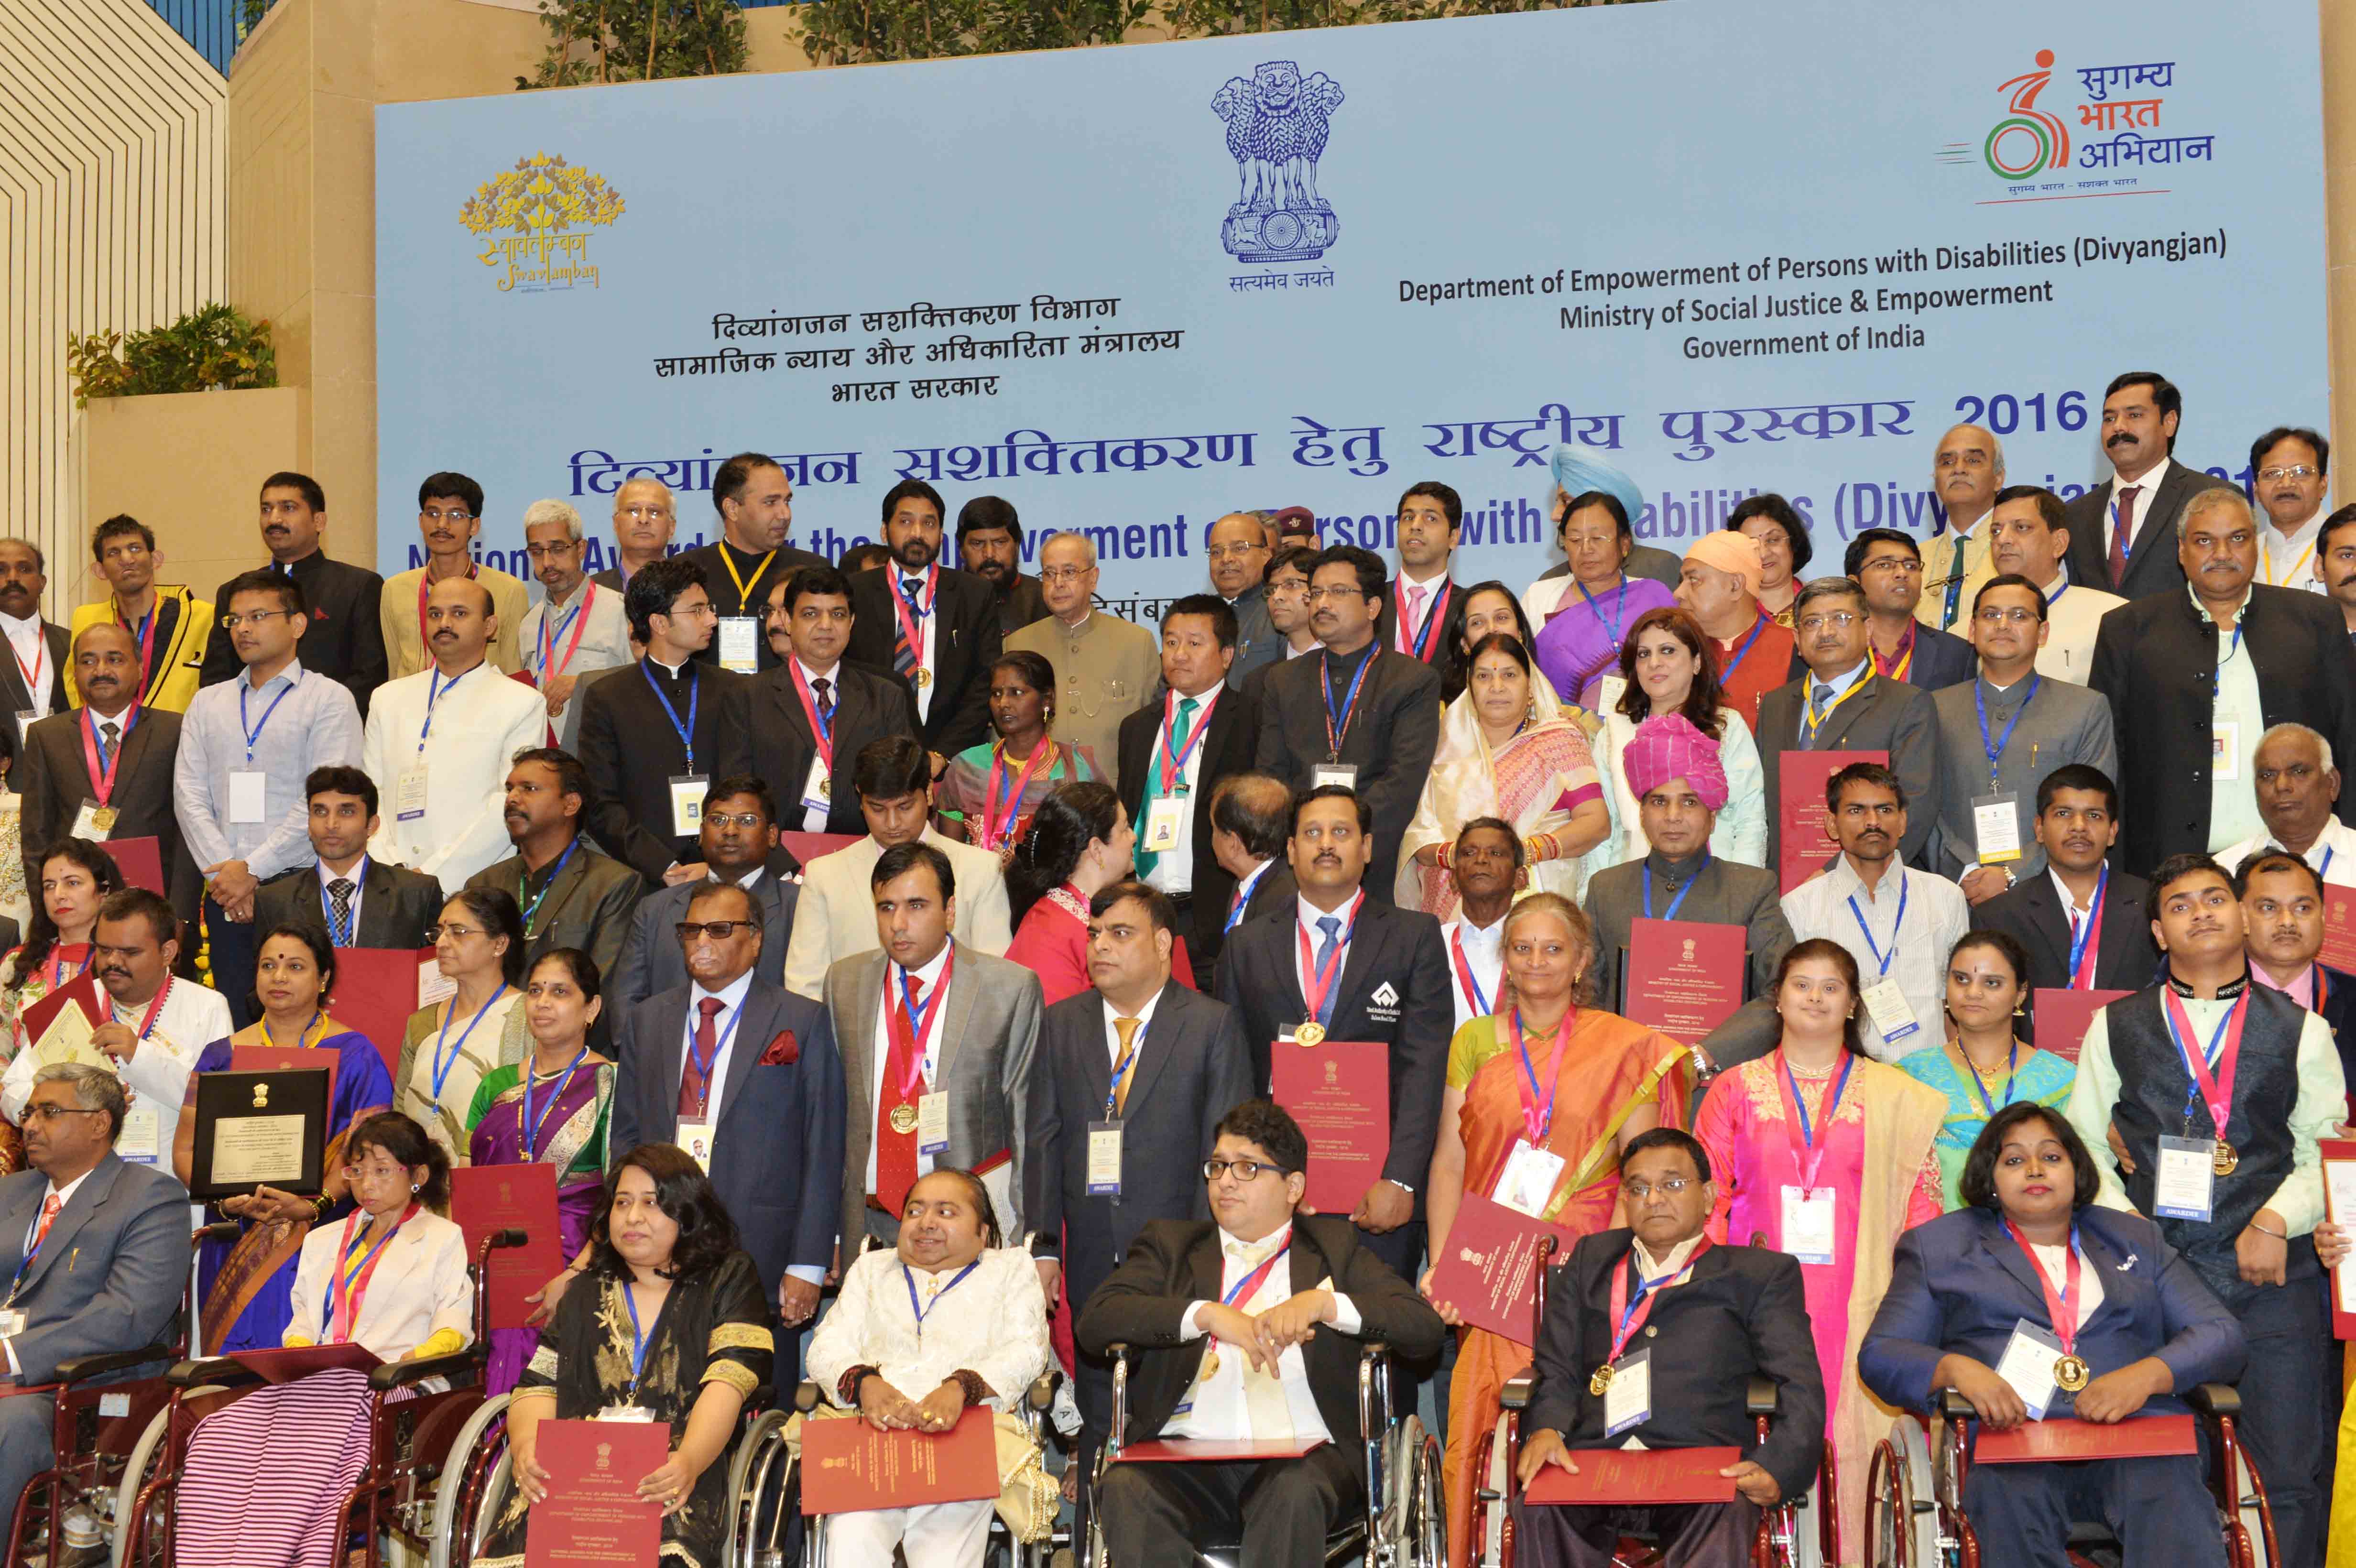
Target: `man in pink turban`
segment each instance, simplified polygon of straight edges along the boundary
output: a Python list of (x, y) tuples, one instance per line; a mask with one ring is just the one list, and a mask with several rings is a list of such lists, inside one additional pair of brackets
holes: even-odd
[(1632, 792), (1641, 803), (1662, 784), (1683, 778), (1712, 815), (1723, 809), (1730, 791), (1717, 743), (1679, 712), (1650, 718), (1638, 725), (1622, 752), (1622, 766)]
[(1757, 594), (1764, 570), (1756, 542), (1740, 532), (1719, 530), (1704, 534), (1687, 548), (1675, 597), (1695, 618), (1713, 645), (1715, 667), (1724, 699), (1755, 731), (1759, 701), (1765, 693), (1791, 680), (1794, 644), (1792, 630), (1764, 614)]

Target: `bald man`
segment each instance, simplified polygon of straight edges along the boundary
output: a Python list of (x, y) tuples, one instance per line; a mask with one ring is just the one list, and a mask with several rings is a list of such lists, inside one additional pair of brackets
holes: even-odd
[(1095, 609), (1093, 599), (1098, 575), (1094, 545), (1084, 534), (1066, 532), (1051, 536), (1038, 547), (1039, 579), (1049, 614), (1003, 639), (1005, 652), (1029, 651), (1045, 657), (1056, 674), (1050, 735), (1057, 741), (1087, 747), (1098, 775), (1109, 779), (1117, 769), (1119, 731), (1121, 721), (1146, 703), (1161, 678), (1160, 639), (1147, 629)]
[(1263, 575), (1276, 540), (1266, 514), (1238, 511), (1223, 516), (1213, 524), (1205, 546), (1213, 587), (1237, 613), (1238, 629), (1236, 656), (1226, 680), (1231, 688), (1240, 689), (1252, 670), (1281, 658), (1285, 639), (1276, 632), (1269, 617)]

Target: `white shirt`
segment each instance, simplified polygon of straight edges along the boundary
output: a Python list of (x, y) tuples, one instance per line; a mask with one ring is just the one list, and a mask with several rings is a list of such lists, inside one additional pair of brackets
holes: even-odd
[[(2331, 816), (2327, 816), (2321, 832), (2302, 857), (2317, 872), (2319, 878), (2356, 886), (2356, 830)], [(2217, 853), (2214, 859), (2230, 873), (2234, 872), (2244, 859), (2262, 851), (2285, 848), (2264, 829)]]
[[(1151, 885), (1175, 897), (1192, 893), (1194, 819), (1194, 793), (1199, 786), (1206, 738), (1187, 750), (1170, 794), (1162, 797), (1179, 802), (1177, 836), (1171, 848), (1161, 851), (1153, 868), (1144, 880)], [(1170, 720), (1176, 707), (1166, 701), (1162, 704), (1162, 719), (1145, 765), (1157, 786), (1165, 747), (1173, 752), (1194, 736), (1205, 731), (1225, 685), (1215, 682), (1205, 692), (1192, 695), (1198, 704), (1191, 728), (1183, 735), (1173, 734)], [(1172, 693), (1182, 702), (1190, 699), (1186, 693)]]
[[(1885, 974), (1874, 946), (1889, 960), (1886, 975), (1898, 983), (1919, 1028), (1895, 1043), (1888, 1042), (1860, 1003), (1863, 1037), (1871, 1056), (1890, 1062), (1919, 1050), (1937, 1047), (1944, 1040), (1945, 975), (1948, 955), (1969, 927), (1969, 905), (1956, 885), (1929, 872), (1905, 869), (1893, 860), (1879, 882), (1879, 898), (1869, 898), (1846, 853), (1826, 872), (1801, 884), (1782, 899), (1782, 908), (1797, 939), (1830, 938), (1850, 952), (1859, 967), (1861, 985), (1870, 989)], [(1903, 923), (1899, 923), (1902, 878)], [(1848, 908), (1851, 896), (1856, 900), (1857, 914)]]
[[(168, 989), (153, 1027), (128, 1061), (116, 1065), (126, 1092), (132, 1120), (143, 1121), (152, 1115), (156, 1126), (156, 1157), (134, 1160), (168, 1169), (172, 1146), (190, 1076), (198, 1059), (211, 1044), (228, 1040), (234, 1030), (226, 999), (209, 987), (177, 977), (166, 981)], [(10, 1122), (20, 1124), (38, 1065), (20, 1018), (16, 1027), (16, 1053), (0, 1082), (0, 1110)], [(137, 1031), (153, 997), (138, 1005), (112, 1004), (112, 1017)], [(129, 1123), (116, 1152), (133, 1160)]]
[(1124, 1015), (1108, 1000), (1103, 1003), (1106, 1040), (1108, 1061), (1117, 1068), (1121, 1051), (1119, 1035), (1116, 1020), (1122, 1016), (1134, 1017), (1140, 1025), (1135, 1036), (1136, 1049), (1141, 1053), (1161, 994), (1158, 989), (1134, 1015)]
[[(840, 1380), (854, 1366), (872, 1366), (891, 1386), (914, 1399), (924, 1397), (958, 1370), (974, 1371), (994, 1394), (992, 1408), (1012, 1409), (1051, 1360), (1047, 1314), (1032, 1255), (1018, 1247), (982, 1251), (970, 1275), (908, 1268), (894, 1249), (870, 1250), (847, 1265), (837, 1302), (819, 1320), (808, 1350), (808, 1372), (830, 1403), (838, 1401)], [(911, 1284), (925, 1314), (920, 1327), (910, 1296)]]
[(1794, 738), (1795, 742), (1807, 732), (1808, 715), (1816, 705), (1816, 687), (1821, 684), (1830, 688), (1829, 695), (1823, 699), (1824, 720), (1828, 722), (1836, 705), (1872, 671), (1872, 661), (1869, 656), (1852, 669), (1829, 680), (1822, 680), (1811, 670), (1803, 680), (1798, 727)]
[(2317, 541), (2329, 508), (2320, 504), (2308, 520), (2289, 534), (2284, 534), (2269, 517), (2264, 517), (2259, 531), (2261, 547), (2256, 581), (2271, 585), (2320, 593), (2328, 590), (2315, 576)]
[[(806, 787), (810, 782), (806, 774), (802, 779), (782, 781), (786, 789), (803, 792), (798, 797), (801, 809), (800, 830), (812, 833), (824, 833), (831, 807), (823, 798), (811, 805), (811, 796)], [(840, 676), (841, 660), (823, 669), (816, 669), (797, 657), (792, 661), (798, 669), (803, 684), (810, 688), (813, 711), (819, 703), (815, 683), (823, 679), (829, 683), (827, 695), (839, 706), (841, 699)], [(838, 756), (838, 771), (847, 787), (851, 771), (844, 765), (850, 759)], [(824, 756), (814, 753), (819, 765), (824, 766)]]
[(38, 717), (48, 717), (51, 710), (50, 700), (56, 672), (50, 663), (42, 624), (37, 616), (23, 619), (0, 615), (0, 629), (4, 629), (18, 664), (20, 676), (25, 677), (30, 702), (29, 710)]
[(2102, 617), (2127, 602), (2119, 596), (2089, 585), (2069, 582), (2066, 571), (2044, 588), (2048, 606), (2046, 640), (2036, 656), (2035, 666), (2040, 675), (2084, 686), (2088, 680), (2094, 646)]
[[(1485, 928), (1473, 925), (1462, 916), (1442, 924), (1443, 947), (1447, 950), (1457, 1028), (1493, 1010), (1497, 1002), (1502, 980), (1502, 944), (1505, 918), (1502, 914), (1494, 923)], [(1466, 991), (1456, 961), (1459, 946), (1487, 1006), (1480, 1006)]]
[[(552, 604), (544, 597), (525, 613), (519, 630), (519, 646), (526, 667), (545, 691), (552, 667), (558, 675), (578, 677), (594, 670), (632, 663), (628, 623), (621, 592), (599, 586), (586, 577), (570, 598)], [(553, 720), (559, 744), (569, 751), (575, 747), (582, 705), (577, 688)], [(561, 626), (562, 635), (553, 636), (553, 650), (544, 648), (543, 627), (552, 636)], [(578, 616), (568, 623), (567, 616), (578, 607)], [(574, 633), (580, 634), (577, 647), (573, 646)]]
[[(57, 1213), (52, 1219), (52, 1225), (91, 1173), (87, 1170), (60, 1188), (52, 1183), (48, 1188), (41, 1209), (46, 1209), (51, 1197), (57, 1200)], [(13, 1347), (13, 1339), (0, 1340), (0, 1348), (5, 1348), (9, 1374), (13, 1378), (21, 1378), (22, 1369)], [(39, 1229), (39, 1210), (36, 1210), (36, 1217), (27, 1233), (26, 1242), (28, 1264), (31, 1238)]]
[[(898, 602), (901, 608), (891, 612), (895, 646), (902, 613), (908, 613), (916, 627), (919, 645), (916, 649), (919, 667), (937, 671), (935, 655), (937, 603), (926, 603), (923, 573), (912, 580), (894, 560), (884, 567), (887, 590)], [(916, 718), (920, 726), (928, 721), (930, 704), (937, 688), (937, 675), (933, 681), (915, 681)], [(918, 584), (916, 605), (912, 608), (904, 589), (912, 581)]]
[(364, 853), (347, 872), (340, 875), (333, 871), (323, 859), (315, 859), (316, 871), (318, 878), (322, 901), (322, 921), (329, 926), (331, 940), (333, 936), (333, 904), (329, 891), (331, 884), (339, 879), (351, 882), (348, 930), (352, 937), (352, 944), (357, 945), (364, 891), (364, 881), (369, 864), (368, 856)]
[(1284, 657), (1288, 660), (1302, 656), (1311, 652), (1317, 650), (1321, 645), (1314, 641), (1302, 647), (1292, 647), (1288, 637), (1284, 645)]
[[(1256, 1433), (1243, 1382), (1247, 1360), (1238, 1347), (1221, 1342), (1215, 1347), (1219, 1360), (1215, 1372), (1196, 1381), (1162, 1428), (1162, 1436), (1215, 1440), (1240, 1440), (1288, 1435)], [(1332, 1440), (1310, 1387), (1301, 1349), (1296, 1345), (1283, 1351), (1277, 1365), (1290, 1421), (1290, 1437)], [(1217, 1228), (1223, 1260), (1221, 1296), (1236, 1288), (1290, 1232), (1281, 1232), (1249, 1244)], [(1294, 1295), (1290, 1256), (1271, 1270), (1252, 1297), (1233, 1304), (1251, 1315), (1269, 1310)], [(1364, 1325), (1349, 1296), (1334, 1293), (1334, 1319), (1320, 1329), (1355, 1338)], [(1182, 1344), (1204, 1338), (1207, 1331), (1201, 1321), (1203, 1307), (1215, 1303), (1198, 1301), (1191, 1305), (1181, 1318), (1180, 1338)], [(1333, 1291), (1330, 1277), (1316, 1287)]]
[[(374, 693), (364, 729), (361, 763), (383, 798), (379, 829), (369, 848), (380, 860), (407, 866), (439, 880), (446, 894), (455, 895), (475, 874), (514, 852), (504, 823), (505, 781), (515, 752), (545, 743), (545, 699), (486, 661), (454, 680), (441, 676), (436, 667), (386, 683)], [(422, 816), (402, 821), (400, 780), (418, 766), (425, 769), (425, 797)]]
[[(471, 1341), (474, 1288), (467, 1272), (468, 1253), (462, 1227), (423, 1208), (399, 1227), (377, 1262), (351, 1328), (350, 1339), (386, 1360), (402, 1357), (442, 1329), (455, 1330), (462, 1344)], [(346, 1236), (347, 1220), (314, 1227), (303, 1243), (290, 1295), (289, 1337), (320, 1343), (332, 1308), (331, 1293)]]
[(691, 995), (683, 1023), (681, 1068), (682, 1075), (695, 1052), (695, 1040), (701, 1015), (700, 1004), (704, 998), (716, 997), (724, 1005), (715, 1017), (716, 1050), (705, 1075), (708, 1093), (703, 1119), (715, 1127), (721, 1116), (729, 1063), (738, 1040), (736, 1028), (753, 977), (750, 970), (717, 993), (707, 990), (699, 984), (691, 982)]
[[(902, 998), (900, 965), (886, 957), (875, 1020), (870, 1067), (870, 1105), (884, 1105), (892, 1012)], [(921, 1032), (928, 1020), (937, 1019), (947, 997), (939, 983), (955, 944), (947, 941), (932, 961), (910, 973), (916, 982), (919, 1018), (912, 1016), (911, 1021)], [(929, 1033), (925, 1033), (921, 1068), (924, 1090), (928, 1093), (935, 1083), (946, 1020), (930, 1022)], [(872, 1137), (864, 1168), (865, 1190), (872, 1194), (877, 1190), (877, 1152)], [(916, 1173), (919, 1179), (931, 1171), (935, 1157), (919, 1151), (916, 1157)]]
[[(2212, 711), (2215, 742), (2232, 752), (2214, 755), (2211, 771), (2211, 824), (2208, 848), (2213, 849), (2265, 831), (2257, 809), (2254, 784), (2255, 748), (2265, 728), (2259, 679), (2246, 643), (2235, 636), (2250, 603), (2246, 591), (2236, 618), (2236, 633), (2217, 632), (2217, 687)], [(2201, 621), (2213, 623), (2213, 618), (2188, 584), (2187, 593)]]
[[(2172, 457), (2165, 458), (2132, 484), (2136, 492), (2127, 546), (2130, 558), (2140, 549), (2152, 547), (2160, 537), (2147, 531), (2156, 496), (2176, 465)], [(2116, 528), (2116, 494), (2126, 485), (2115, 472), (2113, 477), (2105, 483), (2101, 541), (2104, 559), (2107, 562)], [(2160, 519), (2163, 528), (2172, 527), (2174, 518)]]

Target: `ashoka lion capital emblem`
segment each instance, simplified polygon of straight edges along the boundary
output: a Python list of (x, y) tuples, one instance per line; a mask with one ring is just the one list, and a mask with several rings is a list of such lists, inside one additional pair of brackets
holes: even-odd
[(1338, 221), (1329, 204), (1316, 191), (1316, 169), (1330, 129), (1330, 113), (1344, 101), (1342, 88), (1321, 71), (1304, 79), (1296, 62), (1285, 60), (1259, 63), (1250, 79), (1231, 78), (1214, 98), (1213, 108), (1226, 123), (1227, 148), (1238, 165), (1240, 189), (1222, 229), (1225, 249), (1243, 262), (1305, 261), (1317, 258), (1338, 239)]

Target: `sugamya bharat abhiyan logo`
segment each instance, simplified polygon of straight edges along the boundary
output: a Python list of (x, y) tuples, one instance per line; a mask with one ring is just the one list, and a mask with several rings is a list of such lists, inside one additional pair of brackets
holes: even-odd
[(1330, 128), (1330, 114), (1344, 101), (1341, 87), (1321, 71), (1304, 79), (1297, 62), (1284, 60), (1259, 63), (1249, 79), (1231, 78), (1213, 99), (1212, 108), (1226, 124), (1226, 144), (1238, 167), (1240, 189), (1222, 226), (1225, 250), (1243, 263), (1316, 260), (1338, 239), (1338, 221), (1331, 207), (1318, 193), (1315, 175)]

